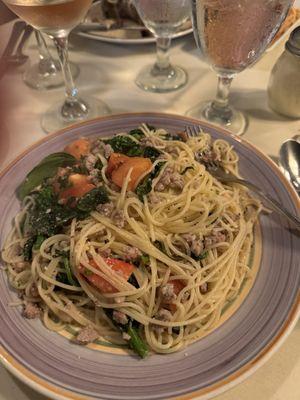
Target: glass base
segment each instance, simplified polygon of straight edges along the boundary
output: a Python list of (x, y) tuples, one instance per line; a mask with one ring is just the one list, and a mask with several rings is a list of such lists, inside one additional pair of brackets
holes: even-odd
[(243, 134), (246, 130), (248, 125), (248, 120), (246, 116), (241, 112), (233, 108), (229, 107), (225, 110), (220, 111), (220, 109), (215, 108), (213, 102), (209, 102), (201, 103), (195, 107), (187, 111), (186, 115), (208, 122), (212, 124), (223, 128), (229, 131), (233, 134), (239, 136)]
[(136, 79), (135, 82), (140, 88), (146, 91), (156, 92), (160, 93), (173, 91), (179, 89), (187, 83), (187, 73), (181, 68), (177, 66), (171, 66), (165, 70), (161, 70), (156, 67), (156, 65), (152, 65), (146, 67), (141, 70)]
[[(59, 130), (74, 124), (98, 117), (107, 115), (111, 113), (111, 111), (107, 105), (102, 101), (92, 97), (84, 97), (84, 99), (80, 99), (80, 107), (78, 107), (70, 118), (63, 117), (62, 111), (66, 112), (67, 108), (66, 103), (58, 105), (53, 106), (42, 116), (41, 125), (43, 130), (47, 133), (51, 133)], [(76, 115), (76, 111), (78, 111), (78, 115)]]
[[(51, 68), (51, 66), (43, 70), (39, 63), (34, 64), (27, 69), (24, 73), (23, 78), (24, 83), (31, 88), (37, 90), (45, 90), (64, 86), (64, 81), (60, 65), (58, 61), (54, 61), (55, 68)], [(79, 68), (76, 64), (70, 63), (70, 67), (73, 79), (77, 78), (79, 74)]]

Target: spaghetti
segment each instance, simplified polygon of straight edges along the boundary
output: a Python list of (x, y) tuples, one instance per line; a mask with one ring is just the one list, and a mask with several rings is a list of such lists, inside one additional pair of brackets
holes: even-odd
[[(242, 283), (251, 273), (248, 263), (253, 239), (253, 227), (261, 207), (259, 202), (251, 197), (247, 189), (238, 185), (224, 185), (209, 174), (205, 166), (209, 162), (218, 162), (228, 171), (238, 174), (238, 156), (227, 142), (219, 139), (214, 141), (205, 133), (185, 141), (179, 135), (171, 135), (163, 129), (156, 129), (144, 125), (139, 129), (105, 139), (79, 139), (64, 150), (76, 158), (76, 162), (69, 166), (56, 169), (54, 175), (46, 178), (24, 197), (21, 210), (15, 218), (13, 227), (2, 250), (10, 284), (19, 291), (26, 317), (40, 316), (47, 329), (58, 331), (70, 325), (79, 332), (77, 338), (80, 343), (87, 343), (99, 338), (118, 344), (129, 343), (141, 356), (145, 356), (147, 347), (158, 353), (170, 353), (185, 347), (216, 327), (225, 306), (239, 295)], [(45, 192), (56, 204), (43, 209), (40, 196)], [(51, 218), (61, 224), (45, 233), (45, 227)], [(136, 350), (137, 341), (145, 344), (142, 351)], [(61, 217), (62, 211), (68, 210), (67, 216)], [(37, 210), (44, 211), (37, 217)]]

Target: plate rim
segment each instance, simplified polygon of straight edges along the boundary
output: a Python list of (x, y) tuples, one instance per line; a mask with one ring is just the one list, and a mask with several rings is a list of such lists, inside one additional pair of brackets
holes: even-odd
[[(65, 133), (71, 129), (92, 124), (99, 121), (115, 120), (125, 117), (153, 117), (170, 119), (174, 118), (195, 125), (199, 124), (218, 131), (223, 134), (232, 138), (257, 154), (271, 167), (283, 184), (285, 188), (289, 193), (294, 204), (300, 209), (300, 198), (292, 186), (285, 177), (273, 160), (261, 151), (258, 147), (251, 143), (246, 139), (235, 136), (225, 129), (214, 126), (204, 121), (185, 116), (179, 114), (152, 112), (132, 112), (130, 113), (122, 113), (96, 118), (71, 125), (40, 139), (26, 148), (0, 171), (0, 179), (24, 157), (34, 149), (46, 142)], [(175, 396), (172, 400), (209, 399), (230, 389), (250, 376), (269, 360), (272, 355), (277, 351), (287, 338), (292, 331), (300, 316), (300, 289), (284, 323), (275, 335), (257, 355), (238, 370), (232, 373), (225, 378), (207, 387), (197, 390), (185, 395)], [(35, 390), (55, 400), (82, 400), (91, 398), (84, 395), (79, 395), (66, 389), (59, 388), (53, 384), (48, 382), (44, 379), (37, 376), (16, 360), (0, 344), (0, 359), (5, 368), (11, 372), (16, 377)]]

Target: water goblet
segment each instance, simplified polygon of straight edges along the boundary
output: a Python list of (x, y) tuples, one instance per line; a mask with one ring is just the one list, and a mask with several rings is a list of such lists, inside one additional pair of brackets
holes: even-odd
[(87, 99), (83, 99), (79, 97), (77, 87), (75, 86), (70, 68), (68, 56), (68, 36), (71, 30), (83, 19), (91, 4), (92, 0), (4, 0), (7, 6), (22, 19), (35, 28), (46, 34), (52, 39), (57, 50), (65, 83), (65, 102), (61, 105), (55, 105), (48, 110), (42, 117), (41, 126), (47, 132), (52, 132), (80, 121), (93, 118), (100, 115), (108, 114), (110, 111), (106, 104), (99, 100), (91, 97)]
[(171, 39), (181, 26), (190, 16), (190, 0), (134, 0), (134, 4), (141, 19), (146, 27), (152, 32), (156, 39), (157, 55), (157, 59), (154, 65), (146, 66), (138, 75), (135, 81), (138, 86), (144, 90), (155, 92), (169, 92), (178, 89), (186, 84), (187, 80), (187, 73), (180, 67), (170, 64), (168, 52), (171, 44)]
[(247, 119), (244, 114), (229, 105), (229, 94), (231, 83), (236, 74), (242, 71), (257, 61), (274, 37), (291, 7), (293, 0), (192, 0), (192, 14), (194, 34), (197, 44), (208, 63), (218, 75), (218, 88), (215, 100), (198, 105), (187, 112), (188, 115), (195, 117), (226, 128), (236, 135), (243, 134), (247, 126)]

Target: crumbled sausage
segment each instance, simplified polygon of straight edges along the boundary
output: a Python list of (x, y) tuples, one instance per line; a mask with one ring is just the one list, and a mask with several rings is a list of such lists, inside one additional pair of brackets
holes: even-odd
[(183, 234), (182, 236), (186, 241), (190, 247), (191, 252), (196, 256), (198, 256), (202, 253), (203, 249), (203, 241), (200, 239), (194, 234)]
[(110, 257), (111, 253), (111, 249), (109, 248), (103, 250), (99, 249), (98, 252), (101, 256), (105, 258)]
[(200, 286), (200, 290), (201, 294), (204, 294), (208, 292), (208, 283), (206, 282), (201, 285)]
[(114, 310), (113, 313), (113, 318), (118, 324), (125, 325), (128, 323), (128, 319), (125, 313), (122, 312), (117, 310)]
[(78, 344), (86, 345), (86, 344), (94, 342), (99, 336), (98, 332), (91, 326), (86, 326), (80, 331), (75, 340)]
[(40, 317), (41, 311), (41, 310), (37, 304), (29, 302), (27, 302), (24, 306), (22, 313), (23, 316), (28, 319), (34, 319)]
[[(168, 310), (164, 308), (162, 308), (156, 313), (155, 317), (157, 320), (166, 321), (171, 321), (172, 319), (172, 313)], [(153, 324), (153, 328), (156, 333), (161, 334), (165, 331), (165, 327), (159, 325)]]
[(157, 313), (155, 316), (156, 319), (163, 321), (171, 321), (172, 319), (172, 314), (169, 310), (162, 308), (161, 308)]
[(148, 195), (149, 204), (152, 206), (154, 206), (160, 203), (161, 202), (161, 198), (155, 193), (154, 194), (153, 192)]
[(160, 294), (161, 292), (163, 302), (171, 302), (175, 300), (176, 300), (177, 296), (174, 291), (174, 285), (170, 283), (168, 283), (160, 287)]
[(184, 179), (179, 173), (175, 173), (171, 176), (171, 180), (170, 187), (175, 189), (182, 190), (184, 186)]
[(123, 210), (115, 210), (112, 214), (112, 219), (114, 224), (119, 228), (123, 228), (125, 225), (125, 219)]
[(142, 254), (140, 250), (136, 247), (128, 246), (126, 247), (126, 251), (124, 255), (125, 259), (129, 261), (134, 261), (138, 259)]
[(104, 150), (104, 156), (107, 160), (114, 151), (113, 150), (113, 149), (110, 144), (105, 144), (103, 148)]
[(226, 241), (226, 234), (220, 231), (213, 231), (211, 235), (205, 237), (204, 240), (204, 244), (205, 248), (207, 248), (215, 244), (220, 243)]
[(32, 284), (29, 291), (31, 296), (34, 297), (39, 297), (39, 293), (36, 283), (32, 283)]
[(112, 213), (114, 208), (114, 204), (111, 202), (106, 203), (97, 205), (96, 210), (103, 215), (107, 217), (110, 217)]
[(92, 154), (88, 154), (85, 159), (85, 166), (86, 168), (89, 172), (93, 170), (97, 161), (97, 157), (96, 156)]
[(174, 171), (171, 167), (166, 167), (161, 177), (155, 187), (155, 190), (159, 191), (159, 192), (163, 191), (167, 188), (169, 187), (182, 190), (184, 186), (184, 180), (182, 176), (178, 173)]

